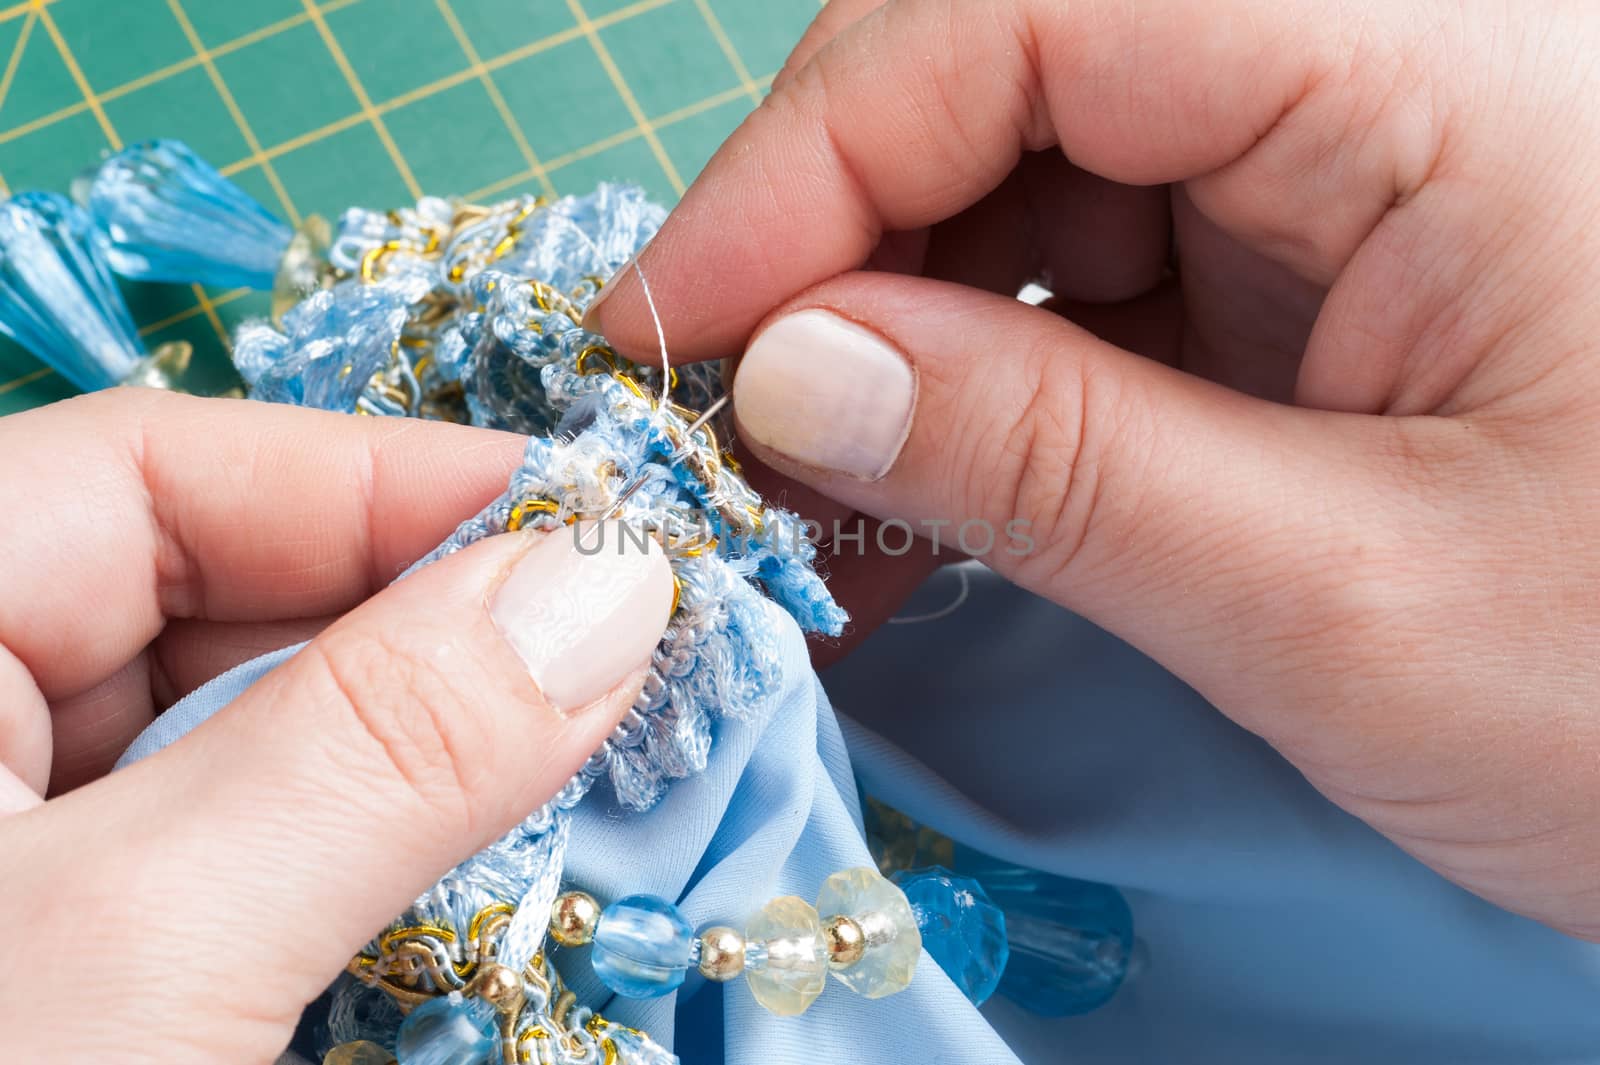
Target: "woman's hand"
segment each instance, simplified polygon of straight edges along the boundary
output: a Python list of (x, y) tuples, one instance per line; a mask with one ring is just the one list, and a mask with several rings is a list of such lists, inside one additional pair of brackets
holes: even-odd
[[(843, 504), (881, 518), (1000, 534), (985, 559), (1000, 572), (1129, 638), (1280, 749), (1326, 794), (1447, 876), (1494, 901), (1578, 935), (1600, 939), (1600, 231), (1600, 18), (1592, 4), (1353, 0), (833, 0), (791, 60), (764, 106), (731, 138), (641, 258), (676, 356), (703, 359), (747, 348), (734, 385), (741, 436), (762, 460)], [(655, 337), (634, 275), (624, 273), (590, 317), (624, 351), (648, 358)], [(1025, 280), (1047, 276), (1064, 317), (1010, 299)], [(1034, 548), (1016, 552), (1004, 529), (1024, 522)]]
[[(662, 553), (577, 552), (570, 533), (492, 537), (386, 588), (391, 580), (502, 490), (521, 453), (520, 437), (414, 421), (345, 418), (286, 407), (119, 389), (0, 420), (0, 479), (9, 500), (0, 523), (0, 796), (0, 888), (8, 911), (7, 958), (0, 980), (6, 1060), (192, 1063), (271, 1061), (287, 1043), (302, 1009), (367, 941), (453, 865), (496, 839), (562, 787), (630, 706), (671, 609), (672, 575)], [(186, 738), (122, 772), (105, 771), (162, 704), (255, 654), (314, 636), (310, 645)]]

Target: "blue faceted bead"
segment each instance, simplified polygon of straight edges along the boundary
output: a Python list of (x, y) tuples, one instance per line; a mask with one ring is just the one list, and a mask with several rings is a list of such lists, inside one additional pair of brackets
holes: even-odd
[(158, 140), (128, 147), (104, 161), (88, 189), (88, 206), (102, 234), (109, 263), (118, 274), (139, 280), (199, 283), (223, 287), (271, 289), (281, 260), (293, 236), (292, 231), (178, 140)]
[(956, 875), (940, 866), (898, 871), (890, 878), (905, 893), (915, 915), (925, 950), (974, 1005), (980, 1005), (994, 993), (1007, 966), (1009, 954), (1005, 917), (976, 880)]
[(30, 191), (0, 203), (0, 332), (24, 346), (80, 389), (93, 390), (117, 385), (132, 372), (145, 354), (122, 296), (93, 239), (92, 225), (87, 213), (61, 195)]
[(617, 995), (637, 999), (654, 998), (671, 993), (683, 983), (692, 957), (694, 931), (675, 906), (659, 897), (636, 894), (619, 900), (604, 908), (597, 924), (593, 941), (592, 965), (600, 980)]
[(981, 881), (991, 900), (1003, 910), (1011, 957), (998, 987), (1001, 994), (1034, 1013), (1048, 1018), (1089, 1013), (1111, 999), (1126, 979), (1134, 947), (1133, 915), (1121, 893), (1108, 885), (1060, 877), (998, 861), (957, 845), (957, 868)]
[(406, 1017), (398, 1031), (395, 1052), (398, 1065), (486, 1065), (499, 1057), (499, 1039), (496, 1010), (480, 999), (442, 997), (429, 1000), (414, 1008)]

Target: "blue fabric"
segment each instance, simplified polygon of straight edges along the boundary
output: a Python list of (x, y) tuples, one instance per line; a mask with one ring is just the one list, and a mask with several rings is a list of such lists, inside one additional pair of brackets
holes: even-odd
[[(1528, 1065), (1600, 1062), (1600, 950), (1494, 908), (1444, 881), (1320, 797), (1291, 767), (1142, 656), (1077, 618), (976, 571), (970, 600), (941, 621), (884, 628), (825, 679), (844, 715), (837, 716), (806, 662), (804, 640), (787, 614), (765, 605), (782, 644), (784, 682), (764, 720), (721, 724), (706, 772), (677, 783), (648, 814), (624, 814), (597, 791), (576, 810), (567, 862), (570, 878), (608, 899), (642, 891), (677, 900), (691, 924), (738, 919), (775, 893), (812, 897), (828, 873), (865, 862), (851, 761), (870, 793), (974, 847), (1055, 873), (1118, 884), (1129, 895), (1150, 966), (1106, 1007), (1083, 1018), (1041, 1021), (997, 999), (976, 1012), (926, 957), (907, 993), (868, 1002), (834, 983), (802, 1018), (771, 1017), (738, 981), (718, 989), (694, 978), (674, 997), (602, 1005), (609, 1018), (642, 1027), (692, 1065), (810, 1065), (814, 1062), (1070, 1063)], [(142, 757), (191, 728), (285, 658), (284, 651), (223, 676), (164, 714), (123, 759)], [(564, 966), (581, 1000), (601, 1007), (607, 994), (581, 964)], [(949, 599), (948, 570), (930, 582), (931, 606)]]

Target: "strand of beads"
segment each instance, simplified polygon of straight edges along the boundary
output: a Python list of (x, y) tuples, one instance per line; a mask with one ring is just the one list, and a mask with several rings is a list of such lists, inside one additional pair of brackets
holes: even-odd
[(757, 1002), (778, 1016), (803, 1014), (823, 991), (829, 974), (865, 998), (880, 998), (905, 989), (911, 983), (922, 946), (916, 919), (904, 892), (868, 866), (835, 873), (824, 882), (814, 905), (794, 895), (771, 899), (740, 931), (725, 925), (712, 926), (697, 934), (674, 905), (655, 896), (633, 894), (601, 909), (596, 899), (580, 891), (566, 891), (554, 902), (549, 936), (564, 947), (592, 946), (591, 963), (601, 982), (625, 998), (651, 998), (669, 994), (682, 985), (691, 967), (712, 982), (729, 982), (742, 974)]
[(391, 929), (349, 962), (350, 976), (387, 994), (404, 1018), (386, 1039), (393, 1048), (367, 1039), (348, 1040), (329, 1049), (322, 1065), (569, 1065), (676, 1065), (677, 1059), (640, 1031), (617, 1024), (578, 1004), (545, 952), (538, 953), (520, 971), (505, 963), (503, 952), (516, 911), (510, 903), (496, 902), (480, 910), (463, 930), (443, 926), (421, 925)]

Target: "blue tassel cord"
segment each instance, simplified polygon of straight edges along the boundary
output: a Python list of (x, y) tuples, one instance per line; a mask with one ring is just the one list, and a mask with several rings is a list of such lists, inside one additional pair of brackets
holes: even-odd
[(178, 140), (158, 140), (131, 146), (109, 157), (98, 169), (87, 191), (87, 204), (104, 242), (106, 259), (114, 272), (133, 280), (197, 283), (227, 288), (272, 289), (294, 232)]
[(138, 369), (145, 354), (122, 296), (95, 241), (90, 216), (66, 198), (47, 192), (24, 192), (0, 203), (0, 331), (26, 348), (80, 389), (95, 390), (121, 383)]

